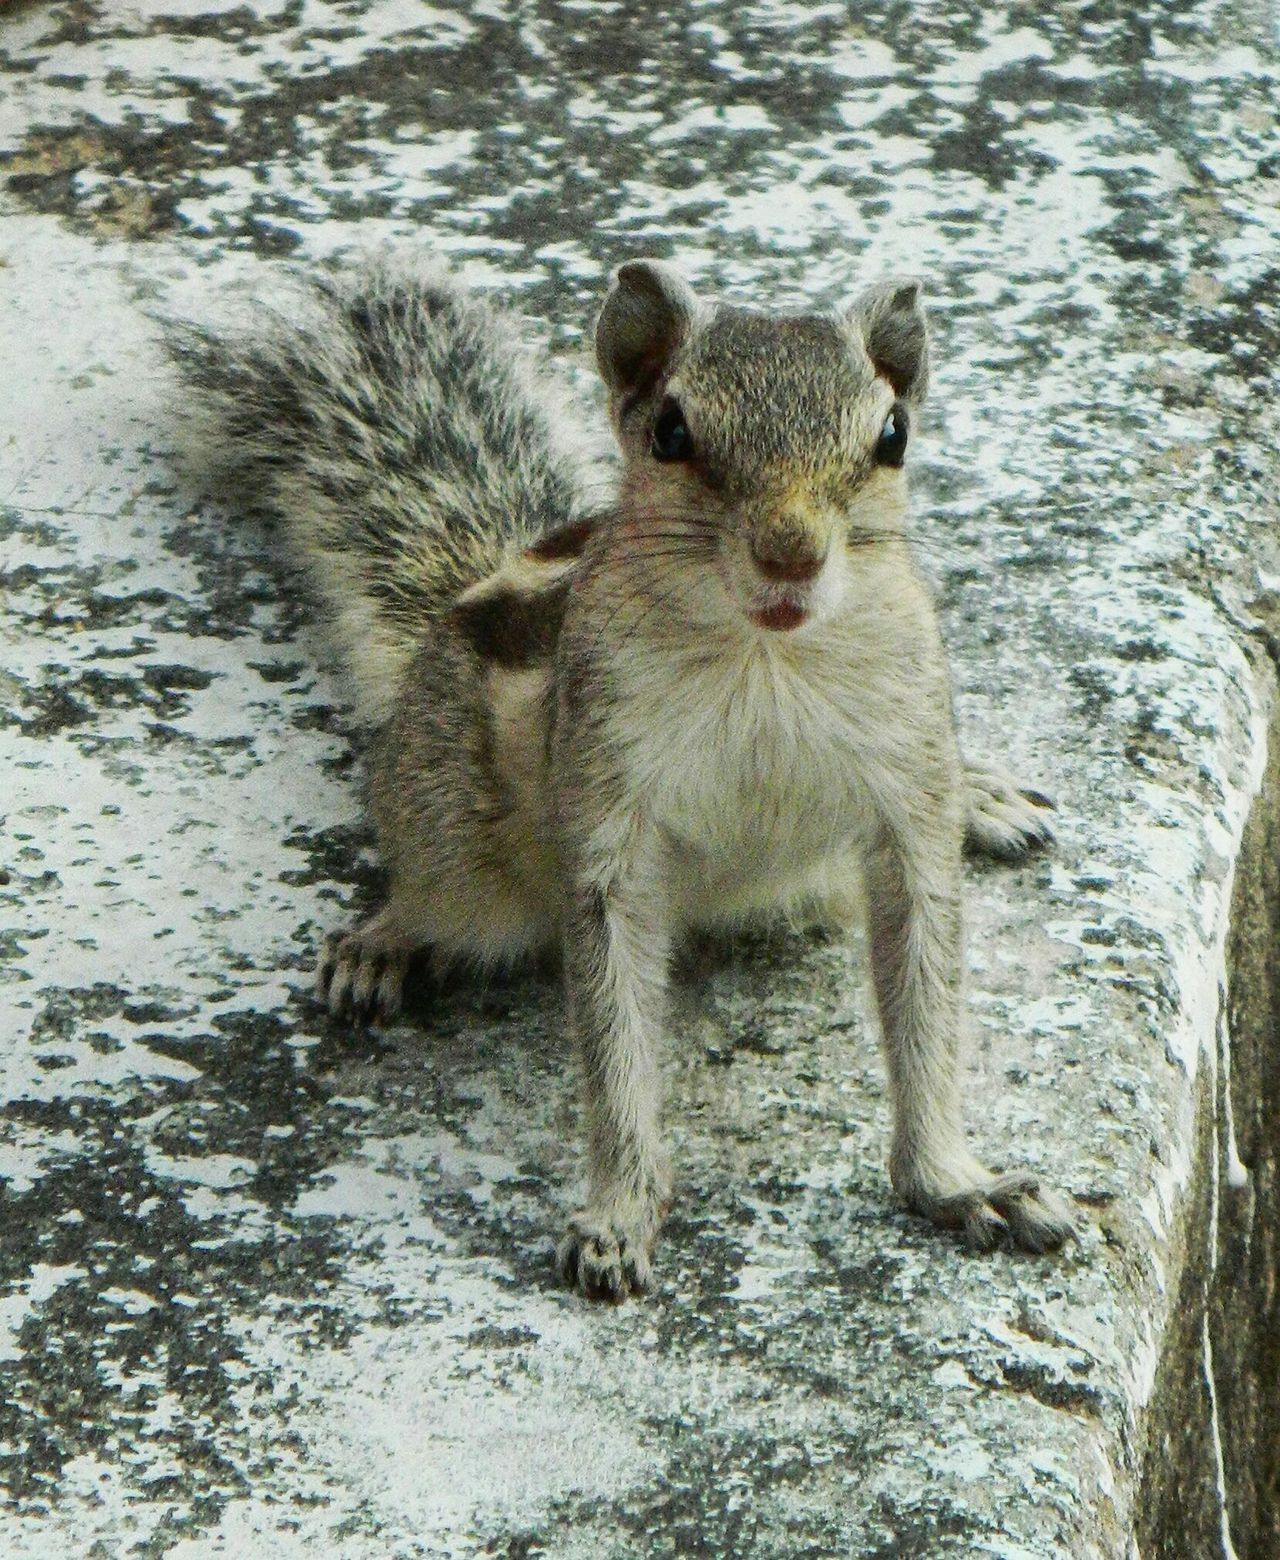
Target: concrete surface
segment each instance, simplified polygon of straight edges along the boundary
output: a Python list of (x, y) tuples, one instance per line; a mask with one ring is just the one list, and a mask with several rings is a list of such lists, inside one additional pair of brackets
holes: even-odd
[[(1280, 165), (1274, 19), (1264, 6), (1021, 5), (486, 3), (70, 1), (0, 11), (0, 565), (6, 611), (0, 689), (0, 1199), (1, 1555), (16, 1557), (935, 1556), (1275, 1559), (1276, 1317), (1275, 808), (1245, 824), (1265, 770), (1280, 589), (1275, 526)], [(1065, 1259), (970, 1258), (893, 1207), (883, 1166), (887, 1109), (857, 950), (778, 933), (682, 984), (669, 1074), (680, 1189), (647, 1303), (590, 1311), (555, 1285), (550, 1243), (577, 1176), (576, 1105), (554, 983), (540, 976), (446, 993), (385, 1035), (356, 1037), (324, 1022), (305, 994), (315, 943), (376, 891), (338, 683), (264, 538), (183, 490), (171, 458), (183, 418), (144, 312), (163, 300), (199, 309), (226, 280), (392, 235), (432, 244), (517, 300), (550, 345), (573, 352), (611, 265), (641, 251), (673, 255), (707, 289), (833, 298), (888, 269), (928, 278), (939, 369), (915, 490), (922, 553), (939, 585), (966, 742), (1058, 793), (1059, 850), (1025, 869), (972, 874), (972, 1129), (992, 1161), (1017, 1154), (1078, 1201), (1085, 1236)]]

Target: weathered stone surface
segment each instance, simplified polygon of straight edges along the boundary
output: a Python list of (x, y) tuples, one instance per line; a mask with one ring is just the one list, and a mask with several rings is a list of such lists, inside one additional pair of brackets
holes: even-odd
[[(1277, 1550), (1275, 784), (1241, 838), (1264, 771), (1280, 608), (1276, 531), (1276, 38), (1261, 7), (793, 5), (290, 3), (11, 4), (0, 17), (0, 560), (7, 612), (0, 686), (0, 1065), (3, 1069), (0, 1552), (15, 1556), (1004, 1556), (1273, 1558)], [(265, 539), (182, 490), (171, 457), (182, 419), (144, 311), (161, 299), (200, 305), (227, 278), (393, 234), (433, 244), (516, 296), (557, 348), (576, 343), (610, 264), (641, 251), (674, 254), (699, 284), (761, 296), (841, 296), (872, 272), (909, 269), (929, 279), (940, 367), (916, 489), (922, 553), (938, 580), (967, 743), (1054, 789), (1063, 806), (1057, 854), (1023, 870), (974, 872), (971, 1122), (986, 1153), (1026, 1159), (1080, 1203), (1084, 1240), (1062, 1260), (971, 1259), (893, 1208), (882, 1166), (887, 1107), (856, 949), (779, 935), (681, 987), (669, 1075), (680, 1184), (650, 1302), (590, 1311), (555, 1286), (549, 1243), (576, 1177), (575, 1108), (554, 983), (537, 977), (449, 994), (377, 1038), (329, 1027), (305, 996), (315, 942), (376, 892), (338, 685)]]

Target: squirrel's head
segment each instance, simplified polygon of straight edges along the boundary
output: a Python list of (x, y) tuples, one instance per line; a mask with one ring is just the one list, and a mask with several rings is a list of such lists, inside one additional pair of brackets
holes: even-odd
[(624, 462), (623, 511), (714, 538), (718, 571), (746, 614), (762, 628), (786, 629), (823, 614), (840, 594), (851, 547), (900, 533), (905, 509), (904, 460), (928, 380), (927, 330), (917, 282), (883, 282), (866, 290), (841, 312), (776, 315), (702, 303), (670, 266), (643, 259), (621, 267), (596, 324), (596, 352)]

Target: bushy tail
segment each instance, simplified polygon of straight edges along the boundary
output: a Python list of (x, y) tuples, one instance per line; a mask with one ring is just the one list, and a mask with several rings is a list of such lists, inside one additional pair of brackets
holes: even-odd
[(558, 386), (534, 371), (519, 348), (519, 324), (467, 291), (439, 265), (392, 252), (373, 260), (291, 278), (289, 294), (232, 331), (169, 322), (168, 347), (195, 402), (195, 456), (237, 502), (280, 520), (289, 552), (308, 572), (330, 616), (356, 684), (358, 713), (377, 724), (391, 711), (399, 681), (430, 619), (463, 589), (492, 571), (503, 555), (589, 509), (588, 485), (600, 475), (567, 440), (580, 435), (583, 414), (569, 410)]

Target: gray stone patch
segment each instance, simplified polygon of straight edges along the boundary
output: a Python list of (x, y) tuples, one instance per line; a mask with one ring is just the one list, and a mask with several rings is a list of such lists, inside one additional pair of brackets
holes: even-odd
[[(448, 5), (69, 2), (8, 7), (0, 23), (0, 354), (9, 395), (0, 435), (0, 571), (7, 640), (0, 676), (0, 1374), (0, 1551), (17, 1556), (739, 1556), (1258, 1557), (1274, 1553), (1275, 1173), (1266, 1124), (1274, 835), (1253, 799), (1264, 774), (1276, 657), (1277, 41), (1262, 13), (1218, 3), (1183, 10), (753, 5)], [(579, 345), (611, 264), (643, 252), (674, 255), (698, 286), (759, 299), (839, 298), (882, 271), (925, 277), (939, 369), (915, 476), (920, 555), (939, 591), (966, 745), (1057, 794), (1057, 852), (1023, 867), (971, 873), (971, 1126), (984, 1154), (1028, 1161), (1082, 1210), (1082, 1245), (1060, 1259), (970, 1258), (896, 1209), (882, 1167), (888, 1106), (857, 946), (782, 932), (691, 955), (677, 990), (669, 1071), (678, 1189), (649, 1302), (589, 1311), (555, 1285), (549, 1249), (579, 1174), (577, 1108), (553, 974), (415, 992), (407, 1022), (380, 1035), (344, 1032), (307, 999), (319, 939), (368, 908), (379, 890), (341, 686), (267, 534), (184, 487), (174, 458), (184, 423), (147, 312), (207, 309), (226, 283), (269, 289), (277, 256), (313, 258), (390, 238), (431, 245), (512, 298), (586, 385)]]

